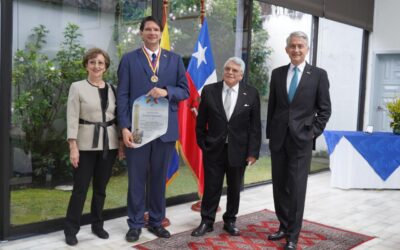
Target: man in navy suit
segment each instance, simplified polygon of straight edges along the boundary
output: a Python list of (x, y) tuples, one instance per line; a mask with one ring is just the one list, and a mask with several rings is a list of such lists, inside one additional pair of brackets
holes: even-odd
[[(148, 195), (148, 209), (149, 215), (148, 230), (159, 237), (169, 238), (170, 234), (161, 224), (165, 216), (165, 190), (167, 170), (178, 135), (178, 121), (177, 116), (178, 102), (189, 97), (189, 91), (185, 74), (185, 69), (181, 58), (177, 54), (161, 49), (159, 43), (161, 38), (162, 26), (158, 20), (150, 16), (143, 19), (140, 25), (140, 34), (144, 43), (142, 47), (128, 53), (123, 56), (119, 65), (118, 74), (119, 82), (117, 99), (118, 111), (118, 119), (126, 149), (129, 182), (127, 207), (128, 211), (128, 222), (129, 230), (126, 235), (126, 241), (131, 242), (137, 241), (141, 233), (141, 229), (144, 225), (145, 196)], [(169, 102), (168, 127), (166, 134), (138, 148), (134, 147), (131, 127), (133, 102), (143, 94), (157, 98), (165, 97)]]
[(268, 104), (267, 127), (266, 132), (270, 147), (271, 155), (273, 191), (275, 210), (280, 223), (279, 230), (268, 236), (270, 240), (288, 239), (284, 249), (296, 249), (302, 223), (308, 174), (309, 172), (314, 140), (322, 133), (331, 115), (331, 107), (328, 76), (325, 70), (312, 66), (305, 62), (305, 58), (309, 50), (307, 34), (298, 31), (290, 34), (286, 42), (286, 51), (290, 58), (291, 63), (273, 70), (270, 85), (270, 94)]
[(247, 84), (239, 84), (243, 77), (245, 65), (242, 59), (237, 57), (232, 57), (227, 60), (224, 67), (223, 81), (205, 86), (202, 91), (197, 119), (196, 130), (197, 142), (203, 153), (204, 171), (204, 193), (201, 206), (201, 223), (190, 235), (198, 237), (212, 231), (216, 213), (222, 192), (223, 182), (225, 174), (227, 179), (227, 200), (226, 211), (223, 216), (224, 224), (223, 229), (233, 236), (239, 236), (240, 232), (235, 223), (240, 201), (240, 191), (246, 166), (254, 164), (258, 158), (261, 142), (260, 100), (258, 92), (255, 88)]

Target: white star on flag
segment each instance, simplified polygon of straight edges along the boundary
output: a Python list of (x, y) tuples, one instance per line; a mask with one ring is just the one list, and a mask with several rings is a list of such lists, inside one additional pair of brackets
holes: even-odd
[(197, 52), (193, 53), (192, 56), (197, 58), (197, 67), (198, 69), (203, 61), (204, 61), (205, 64), (207, 64), (206, 58), (205, 57), (205, 53), (207, 49), (207, 47), (204, 47), (204, 49), (199, 41), (198, 43), (198, 48)]

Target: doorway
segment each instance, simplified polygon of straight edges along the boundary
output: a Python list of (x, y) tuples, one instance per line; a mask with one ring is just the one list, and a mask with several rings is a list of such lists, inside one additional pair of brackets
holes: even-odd
[(388, 116), (388, 112), (386, 106), (387, 103), (391, 101), (395, 98), (400, 96), (400, 51), (399, 53), (381, 54), (376, 54), (375, 61), (375, 76), (373, 84), (373, 103), (371, 111), (371, 123), (374, 127), (374, 131), (391, 131), (390, 124), (391, 120)]

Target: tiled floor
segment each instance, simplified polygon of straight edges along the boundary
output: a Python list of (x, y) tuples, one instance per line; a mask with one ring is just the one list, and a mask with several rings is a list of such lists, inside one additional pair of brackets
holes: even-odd
[[(375, 250), (392, 249), (400, 249), (400, 190), (343, 190), (329, 187), (330, 177), (329, 171), (310, 176), (309, 180), (305, 214), (304, 218), (309, 220), (376, 237), (354, 249), (371, 249)], [(126, 218), (119, 218), (105, 222), (105, 228), (110, 232), (110, 240), (101, 240), (95, 237), (90, 231), (90, 226), (83, 226), (78, 236), (79, 244), (75, 247), (68, 247), (64, 242), (64, 236), (62, 231), (13, 241), (0, 243), (0, 249), (8, 250), (27, 249), (33, 250), (60, 249), (132, 249), (132, 244), (128, 243), (123, 239), (127, 230)], [(267, 208), (273, 211), (272, 188), (271, 184), (249, 189), (243, 192), (241, 198), (240, 214), (246, 214)], [(173, 224), (168, 228), (172, 234), (195, 228), (199, 224), (200, 218), (198, 213), (191, 211), (190, 203), (167, 208), (167, 216)], [(144, 229), (138, 244), (156, 238)], [(226, 200), (224, 195), (221, 201), (221, 207), (224, 208)], [(217, 220), (221, 220), (222, 212), (218, 213)]]

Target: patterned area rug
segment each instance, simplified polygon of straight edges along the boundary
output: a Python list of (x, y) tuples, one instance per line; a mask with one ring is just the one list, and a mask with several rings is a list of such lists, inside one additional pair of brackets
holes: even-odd
[[(170, 239), (163, 239), (159, 238), (133, 247), (136, 249), (152, 249), (150, 250), (159, 249), (197, 249), (201, 250), (228, 249), (282, 249), (285, 243), (284, 239), (277, 241), (270, 241), (267, 239), (268, 235), (274, 232), (278, 229), (279, 224), (274, 212), (267, 210), (263, 210), (255, 213), (245, 215), (238, 217), (236, 224), (241, 231), (241, 236), (235, 237), (231, 236), (222, 230), (222, 222), (215, 223), (213, 232), (209, 233), (202, 237), (191, 237), (191, 231), (188, 231), (173, 235)], [(298, 244), (298, 249), (336, 249), (341, 250), (350, 249), (367, 241), (375, 237), (372, 237), (316, 223), (304, 220), (303, 225)]]

